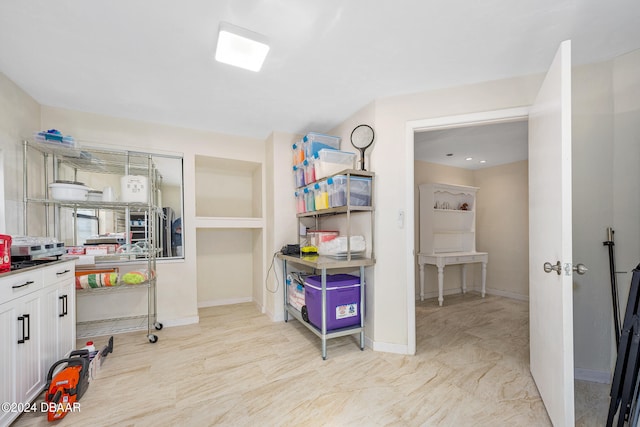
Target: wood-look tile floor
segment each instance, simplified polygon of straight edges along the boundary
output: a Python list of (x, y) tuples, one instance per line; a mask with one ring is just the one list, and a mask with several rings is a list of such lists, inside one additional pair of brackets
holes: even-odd
[[(493, 296), (481, 297), (474, 293), (446, 298), (444, 307), (438, 307), (435, 299), (416, 304), (417, 354), (411, 357), (359, 349), (357, 335), (328, 340), (328, 359), (324, 362), (320, 355), (320, 340), (296, 321), (273, 323), (251, 303), (200, 309), (200, 324), (164, 329), (158, 333), (160, 340), (150, 345), (143, 332), (115, 335), (114, 353), (105, 360), (99, 378), (93, 381), (81, 401), (81, 412), (71, 413), (56, 425), (62, 426), (200, 426), (213, 425), (248, 426), (549, 426), (550, 422), (528, 369), (528, 303)], [(606, 419), (609, 385), (576, 382), (576, 421), (579, 426), (603, 426)], [(46, 413), (24, 414), (15, 422), (15, 426), (47, 426)], [(106, 343), (106, 338), (94, 340), (99, 347)]]

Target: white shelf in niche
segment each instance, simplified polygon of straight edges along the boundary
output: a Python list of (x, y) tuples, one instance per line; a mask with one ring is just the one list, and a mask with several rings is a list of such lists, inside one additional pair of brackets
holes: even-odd
[(196, 228), (206, 229), (204, 228), (213, 229), (220, 228), (225, 229), (234, 228), (249, 229), (264, 228), (264, 218), (240, 217), (195, 217)]

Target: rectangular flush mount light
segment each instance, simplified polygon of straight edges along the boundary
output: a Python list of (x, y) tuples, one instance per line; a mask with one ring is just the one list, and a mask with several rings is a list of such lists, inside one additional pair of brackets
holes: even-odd
[(261, 69), (264, 60), (269, 50), (268, 39), (260, 34), (251, 31), (222, 21), (220, 25), (215, 57), (217, 61), (257, 72)]

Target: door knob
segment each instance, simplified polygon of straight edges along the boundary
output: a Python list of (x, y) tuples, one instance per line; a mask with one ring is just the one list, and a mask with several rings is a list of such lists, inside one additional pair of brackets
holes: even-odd
[(548, 273), (553, 272), (551, 271), (556, 271), (559, 276), (561, 273), (561, 264), (559, 260), (555, 265), (553, 265), (549, 262), (545, 262), (543, 267), (545, 272)]
[(580, 275), (584, 275), (588, 270), (586, 266), (584, 264), (580, 263), (578, 264), (573, 266), (573, 271), (577, 272)]

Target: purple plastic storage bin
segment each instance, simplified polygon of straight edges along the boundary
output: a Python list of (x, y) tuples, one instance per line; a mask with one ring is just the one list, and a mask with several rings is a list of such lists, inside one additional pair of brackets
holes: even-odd
[[(360, 278), (349, 274), (336, 274), (334, 275), (326, 275), (326, 307), (327, 311), (326, 320), (326, 331), (353, 326), (359, 326), (361, 322), (360, 297)], [(308, 276), (305, 281), (305, 302), (307, 307), (309, 322), (321, 330), (322, 327), (322, 303), (321, 276)]]

